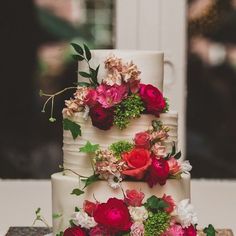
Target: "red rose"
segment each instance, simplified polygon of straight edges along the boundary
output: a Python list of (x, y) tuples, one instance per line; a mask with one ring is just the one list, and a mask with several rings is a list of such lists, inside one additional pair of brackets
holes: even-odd
[(83, 210), (90, 216), (92, 216), (94, 211), (95, 211), (95, 210), (97, 206), (97, 204), (87, 200), (85, 200), (83, 206)]
[(163, 111), (166, 106), (166, 103), (164, 98), (163, 95), (160, 90), (150, 84), (144, 85), (145, 84), (141, 84), (139, 93), (141, 98), (144, 103), (146, 110), (147, 113), (152, 114), (158, 116)]
[(86, 236), (86, 234), (79, 226), (76, 226), (68, 228), (64, 231), (63, 236)]
[(116, 198), (111, 198), (106, 202), (108, 203), (102, 203), (98, 205), (94, 213), (94, 218), (97, 223), (100, 224), (106, 228), (107, 228), (111, 231), (110, 232), (114, 233), (122, 231), (128, 231), (130, 228), (132, 224), (130, 217), (129, 211), (124, 201), (120, 200)]
[(163, 201), (168, 204), (168, 207), (164, 209), (167, 213), (171, 213), (174, 209), (175, 205), (173, 198), (171, 196), (164, 194), (162, 198)]
[(184, 236), (196, 236), (197, 234), (197, 232), (194, 226), (192, 225), (188, 227), (183, 229), (184, 231)]
[(140, 148), (144, 148), (148, 149), (150, 146), (150, 135), (146, 132), (138, 132), (140, 133), (136, 133), (135, 136), (134, 140), (135, 144), (135, 146)]
[(97, 92), (95, 89), (89, 89), (89, 90), (84, 100), (85, 104), (89, 106), (90, 107), (94, 106), (95, 105), (97, 101), (97, 95), (98, 97)]
[(167, 161), (163, 158), (157, 159), (154, 157), (152, 159), (152, 163), (151, 165), (149, 174), (147, 178), (147, 181), (150, 187), (152, 187), (158, 183), (161, 185), (163, 185), (165, 184), (167, 179), (169, 175), (169, 166)]
[(143, 192), (138, 191), (134, 189), (132, 190), (126, 190), (126, 194), (125, 201), (127, 205), (135, 207), (138, 207), (142, 205), (142, 200), (143, 200), (145, 196)]
[(91, 108), (89, 114), (91, 118), (93, 126), (94, 126), (98, 128), (103, 130), (107, 130), (110, 129), (113, 124), (114, 117), (113, 110), (114, 109), (108, 108), (104, 108), (100, 105), (102, 104), (97, 103), (96, 105)]
[(148, 150), (141, 148), (134, 148), (129, 152), (123, 153), (122, 156), (123, 160), (126, 162), (130, 169), (129, 169), (122, 171), (122, 174), (126, 175), (131, 176), (137, 179), (142, 179), (145, 173), (145, 172), (151, 164), (152, 160), (151, 161), (150, 153)]

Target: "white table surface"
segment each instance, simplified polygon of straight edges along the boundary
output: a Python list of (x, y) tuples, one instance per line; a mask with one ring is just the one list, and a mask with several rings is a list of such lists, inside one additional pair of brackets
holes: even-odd
[[(0, 180), (0, 236), (4, 236), (9, 226), (31, 226), (35, 216), (35, 211), (39, 206), (41, 209), (41, 213), (51, 226), (52, 221), (51, 218), (52, 213), (51, 210), (51, 187), (50, 180)], [(193, 179), (191, 183), (191, 188), (192, 202), (194, 205), (198, 215), (199, 221), (199, 227), (203, 227), (211, 223), (217, 228), (229, 228), (233, 230), (236, 235), (236, 180), (232, 181), (208, 180), (197, 180)], [(38, 227), (43, 225), (38, 223)]]

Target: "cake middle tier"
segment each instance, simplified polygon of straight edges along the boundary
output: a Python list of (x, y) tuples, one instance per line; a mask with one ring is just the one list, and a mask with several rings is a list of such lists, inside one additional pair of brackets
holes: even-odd
[(163, 124), (165, 126), (169, 127), (169, 138), (163, 143), (167, 146), (167, 151), (171, 151), (172, 146), (174, 141), (177, 147), (178, 137), (178, 119), (177, 112), (170, 112), (161, 114), (159, 118), (152, 115), (141, 115), (141, 117), (137, 119), (132, 120), (126, 129), (121, 130), (114, 126), (110, 130), (104, 131), (97, 128), (92, 125), (90, 118), (88, 120), (84, 120), (83, 113), (76, 113), (71, 119), (77, 123), (81, 125), (82, 136), (80, 136), (74, 140), (73, 139), (71, 133), (68, 131), (64, 130), (63, 139), (63, 165), (65, 170), (72, 170), (70, 171), (65, 171), (66, 175), (73, 175), (73, 171), (80, 175), (88, 177), (93, 174), (93, 169), (91, 163), (91, 156), (85, 153), (80, 152), (80, 148), (84, 146), (88, 141), (93, 144), (99, 144), (101, 149), (106, 149), (110, 145), (115, 142), (123, 140), (129, 141), (133, 140), (136, 133), (148, 130), (149, 127), (151, 126), (152, 120), (160, 120)]

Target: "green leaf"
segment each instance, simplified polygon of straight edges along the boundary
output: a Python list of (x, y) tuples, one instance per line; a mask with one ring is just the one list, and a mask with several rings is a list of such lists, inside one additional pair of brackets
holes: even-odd
[(205, 227), (203, 231), (206, 235), (207, 236), (215, 236), (217, 232), (211, 223), (210, 225), (209, 223), (208, 227)]
[(53, 213), (53, 217), (52, 215), (53, 219), (56, 219), (62, 217), (62, 214), (60, 213)]
[(73, 221), (72, 218), (69, 222), (71, 227), (72, 227), (76, 226)]
[(41, 209), (42, 208), (37, 208), (37, 210), (35, 212), (36, 216), (37, 215), (40, 213)]
[(154, 195), (152, 196), (149, 198), (148, 197), (146, 204), (145, 202), (145, 207), (149, 209), (157, 211), (158, 210), (163, 210), (170, 205), (167, 204), (167, 203), (160, 198), (158, 198)]
[(176, 147), (175, 142), (173, 142), (172, 151), (171, 152), (171, 156), (175, 155), (176, 153)]
[(95, 175), (93, 175), (89, 177), (85, 180), (84, 179), (85, 183), (85, 186), (82, 188), (84, 189), (91, 184), (99, 180), (99, 175), (93, 174)]
[(79, 212), (81, 210), (77, 207), (75, 207), (75, 212)]
[(181, 157), (181, 151), (179, 151), (179, 152), (175, 154), (174, 158), (177, 160)]
[(87, 46), (87, 45), (84, 44), (84, 48), (86, 57), (88, 61), (91, 59), (91, 54), (90, 50)]
[(77, 82), (73, 84), (83, 87), (89, 87), (92, 85), (90, 83), (84, 82)]
[(74, 55), (76, 54), (72, 55), (72, 58), (76, 61), (83, 61), (84, 59), (84, 57), (79, 55)]
[(70, 194), (78, 196), (84, 193), (85, 192), (81, 190), (77, 188), (78, 189), (73, 189), (72, 193)]
[(56, 236), (63, 236), (63, 232), (61, 230), (61, 232), (56, 234)]
[(84, 146), (80, 148), (80, 152), (89, 153), (95, 153), (99, 148), (99, 144), (94, 144), (96, 145), (91, 144), (88, 140), (87, 142)]
[(84, 53), (83, 48), (79, 45), (75, 43), (71, 43), (71, 45), (74, 49), (74, 50), (80, 54), (80, 55), (84, 55)]
[(87, 78), (91, 78), (91, 74), (90, 74), (86, 72), (80, 71), (79, 74), (83, 77)]
[(67, 118), (63, 119), (63, 126), (64, 130), (69, 130), (71, 132), (73, 139), (75, 139), (79, 136), (81, 136), (81, 129), (80, 125), (72, 121)]

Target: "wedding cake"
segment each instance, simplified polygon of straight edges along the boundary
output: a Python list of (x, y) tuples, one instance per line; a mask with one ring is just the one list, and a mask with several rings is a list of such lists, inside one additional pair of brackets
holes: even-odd
[[(89, 50), (87, 46), (82, 47), (76, 44), (72, 44), (77, 54), (73, 57), (79, 61), (78, 80), (75, 90), (74, 97), (65, 101), (66, 105), (63, 111), (63, 124), (64, 128), (63, 141), (63, 171), (52, 175), (52, 201), (54, 218), (53, 223), (53, 235), (166, 235), (172, 230), (178, 230), (186, 233), (195, 230), (196, 217), (189, 202), (190, 196), (190, 173), (191, 167), (188, 161), (179, 160), (181, 154), (178, 150), (178, 114), (174, 111), (168, 111), (168, 101), (163, 95), (163, 53), (158, 51), (98, 50)], [(188, 218), (183, 218), (183, 206), (188, 213)]]

